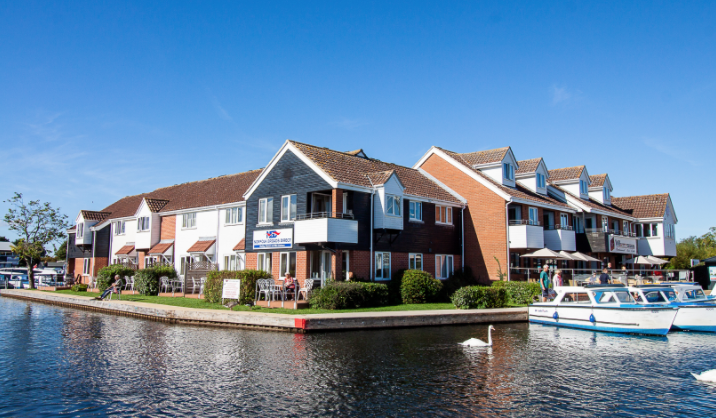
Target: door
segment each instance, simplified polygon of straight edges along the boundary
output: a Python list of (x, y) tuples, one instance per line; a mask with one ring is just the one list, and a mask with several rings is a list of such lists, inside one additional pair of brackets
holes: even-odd
[(311, 251), (311, 277), (314, 279), (320, 279), (323, 287), (327, 278), (331, 278), (332, 269), (331, 268), (331, 251)]
[(312, 208), (311, 212), (314, 214), (319, 213), (323, 213), (327, 214), (326, 216), (330, 217), (331, 211), (331, 196), (326, 194), (312, 193)]

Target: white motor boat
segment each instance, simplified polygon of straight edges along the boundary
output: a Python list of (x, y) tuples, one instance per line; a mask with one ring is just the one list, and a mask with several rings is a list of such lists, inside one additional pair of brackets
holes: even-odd
[(710, 332), (716, 332), (716, 301), (707, 297), (698, 284), (673, 284), (671, 285), (645, 285), (628, 288), (637, 303), (658, 304), (679, 308), (671, 329), (680, 330)]
[(591, 285), (586, 287), (568, 286), (554, 288), (558, 296), (551, 302), (535, 303), (529, 306), (529, 321), (535, 323), (588, 330), (621, 333), (631, 333), (649, 335), (666, 335), (670, 329), (679, 309), (665, 304), (636, 303), (626, 287), (622, 285)]

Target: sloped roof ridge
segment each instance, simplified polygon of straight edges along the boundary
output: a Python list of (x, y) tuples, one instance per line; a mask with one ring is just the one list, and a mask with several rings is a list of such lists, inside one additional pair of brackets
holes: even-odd
[[(297, 143), (305, 146), (328, 151), (344, 155), (348, 157), (355, 158), (362, 161), (370, 161), (378, 163), (387, 165), (392, 167), (414, 171), (419, 173), (419, 170), (412, 168), (413, 167), (404, 166), (394, 163), (383, 161), (375, 158), (369, 157), (364, 158), (349, 154), (345, 152), (334, 150), (326, 147), (322, 147), (310, 144), (303, 143), (298, 141), (289, 140), (289, 142)], [(388, 168), (385, 170), (378, 170), (372, 173), (384, 172), (389, 171), (392, 169)]]
[(519, 174), (530, 173), (535, 172), (540, 163), (543, 159), (541, 156), (536, 158), (528, 159), (517, 161), (518, 168), (515, 174)]
[[(260, 169), (249, 170), (244, 172), (229, 174), (221, 175), (204, 179), (192, 181), (161, 187), (156, 189), (151, 192), (144, 193), (148, 195), (155, 192), (175, 187), (179, 186), (183, 186), (193, 184), (219, 179), (235, 176), (245, 175), (253, 172), (261, 171), (265, 168), (258, 168)], [(165, 200), (163, 199), (155, 199), (158, 200)]]

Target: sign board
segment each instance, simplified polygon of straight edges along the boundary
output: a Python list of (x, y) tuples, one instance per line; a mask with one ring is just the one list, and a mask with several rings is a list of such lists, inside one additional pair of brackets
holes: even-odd
[(222, 299), (239, 299), (240, 295), (240, 286), (241, 280), (237, 279), (223, 279)]
[(630, 254), (637, 255), (637, 239), (611, 235), (609, 235), (608, 244), (609, 252), (614, 253), (626, 254)]
[(715, 282), (716, 282), (716, 266), (710, 266), (709, 269), (709, 273), (710, 281)]
[(288, 248), (292, 248), (293, 244), (293, 229), (273, 229), (267, 230), (253, 231), (253, 249), (265, 249)]
[(700, 262), (700, 260), (698, 259), (690, 259), (691, 265), (691, 267), (693, 267), (697, 266)]

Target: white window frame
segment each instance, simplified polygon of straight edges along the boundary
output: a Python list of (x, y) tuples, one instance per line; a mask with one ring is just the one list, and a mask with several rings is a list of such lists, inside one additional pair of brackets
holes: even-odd
[(580, 194), (585, 195), (589, 194), (588, 193), (588, 188), (587, 183), (585, 180), (581, 180), (580, 178)]
[(140, 232), (148, 231), (150, 228), (150, 218), (148, 217), (141, 217), (137, 218), (137, 231)]
[(508, 163), (503, 163), (503, 175), (506, 180), (514, 181), (514, 167), (512, 164)]
[(402, 216), (402, 198), (396, 195), (386, 194), (386, 214), (389, 216), (393, 216), (398, 217)]
[(224, 269), (232, 271), (239, 271), (244, 269), (244, 258), (239, 254), (230, 254), (224, 256)]
[(343, 191), (342, 198), (342, 213), (344, 214), (348, 214), (349, 212), (347, 205), (348, 207), (348, 193), (345, 191)]
[(79, 223), (77, 229), (78, 233), (76, 235), (82, 239), (84, 238), (84, 223)]
[(610, 199), (610, 193), (609, 189), (605, 187), (603, 190), (604, 190), (604, 192), (603, 197), (605, 201), (609, 201)]
[[(290, 273), (291, 258), (295, 259), (294, 260), (294, 264), (297, 270), (297, 252), (281, 252), (280, 255), (279, 266), (279, 270), (280, 278), (285, 278), (286, 273)], [(295, 270), (291, 276), (292, 277), (296, 277), (296, 272)], [(285, 261), (285, 266), (283, 265)]]
[(536, 177), (537, 187), (541, 188), (545, 188), (546, 186), (546, 176), (540, 173), (536, 173)]
[(569, 221), (568, 214), (562, 213), (560, 215), (560, 226), (564, 227), (569, 225)]
[(422, 253), (409, 253), (409, 269), (414, 270), (420, 270), (422, 271), (424, 266), (423, 257)]
[(453, 225), (453, 218), (452, 207), (439, 205), (436, 205), (436, 224), (447, 225)]
[(114, 235), (125, 235), (126, 233), (126, 221), (116, 221), (114, 227)]
[[(538, 208), (534, 207), (529, 207), (528, 210), (528, 216), (529, 224), (532, 225), (540, 225)], [(534, 220), (533, 217), (533, 212), (534, 214)]]
[(291, 222), (295, 221), (296, 217), (297, 207), (297, 197), (296, 193), (291, 195), (285, 195), (281, 197), (281, 222)]
[(197, 215), (196, 211), (191, 213), (186, 213), (182, 215), (182, 229), (195, 229), (196, 227), (196, 219)]
[(651, 236), (654, 237), (659, 237), (659, 227), (658, 229), (659, 223), (652, 223), (651, 226)]
[(273, 197), (266, 197), (264, 198), (260, 198), (258, 204), (258, 223), (261, 225), (273, 225)]
[[(435, 277), (440, 280), (444, 280), (450, 278), (454, 273), (454, 256), (447, 254), (436, 254), (436, 273)], [(443, 276), (443, 270), (445, 270), (446, 276)]]
[(225, 223), (227, 225), (234, 225), (243, 223), (243, 207), (232, 207), (230, 208), (226, 208)]
[(422, 222), (423, 220), (422, 202), (416, 201), (409, 201), (409, 220), (414, 221), (418, 221)]
[(90, 271), (91, 261), (89, 258), (85, 258), (83, 264), (83, 275), (90, 275)]
[[(375, 270), (374, 272), (376, 281), (382, 281), (391, 279), (391, 252), (375, 252)], [(378, 268), (379, 264), (381, 266), (380, 270)], [(377, 273), (380, 271), (380, 275)], [(386, 276), (386, 272), (387, 270), (387, 278)]]
[(271, 273), (272, 265), (272, 253), (268, 252), (261, 252), (257, 254), (257, 270), (262, 270)]

